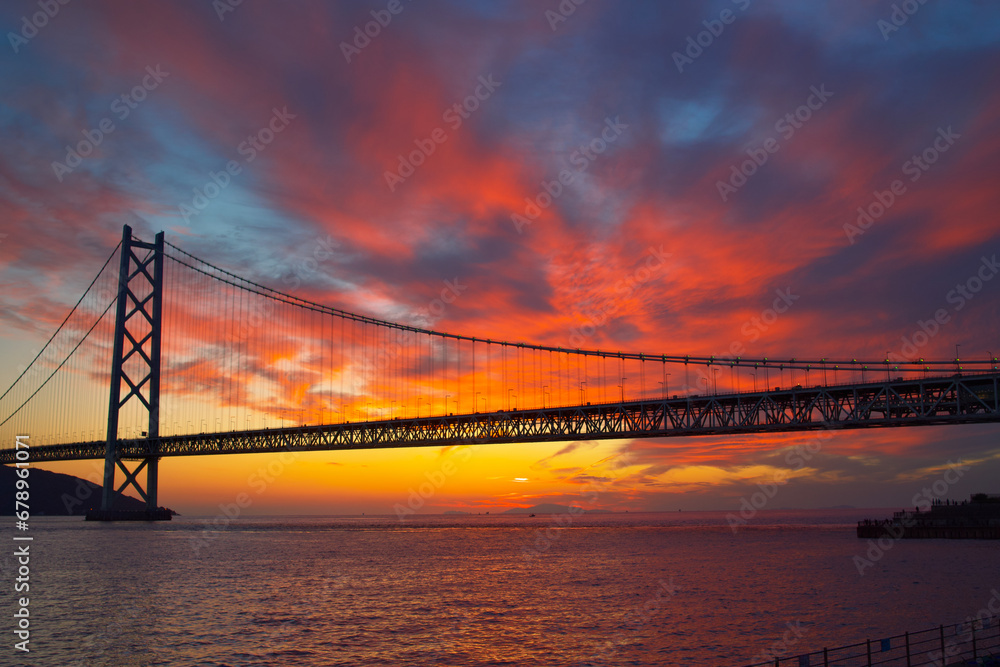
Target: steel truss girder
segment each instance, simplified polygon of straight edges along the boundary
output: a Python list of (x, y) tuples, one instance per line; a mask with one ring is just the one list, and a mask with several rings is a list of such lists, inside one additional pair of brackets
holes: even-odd
[[(958, 377), (820, 387), (713, 396), (693, 396), (683, 398), (421, 418), (186, 435), (119, 441), (118, 459), (146, 460), (156, 457), (273, 452), (292, 449), (309, 451), (526, 442), (773, 433), (827, 429), (842, 429), (988, 423), (1000, 421), (1000, 372)], [(61, 460), (101, 458), (103, 443), (79, 443), (32, 447), (33, 460)], [(13, 450), (0, 451), (0, 463), (13, 463)]]

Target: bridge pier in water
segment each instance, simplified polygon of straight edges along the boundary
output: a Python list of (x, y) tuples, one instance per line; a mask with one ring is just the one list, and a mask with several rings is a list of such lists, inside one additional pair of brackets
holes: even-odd
[[(126, 225), (123, 229), (113, 345), (111, 383), (102, 495), (100, 510), (88, 512), (85, 519), (101, 521), (132, 520), (170, 520), (171, 513), (157, 505), (158, 456), (155, 451), (141, 458), (134, 470), (129, 470), (120, 454), (118, 434), (119, 413), (131, 399), (139, 401), (148, 413), (147, 439), (155, 448), (159, 433), (159, 402), (163, 288), (164, 232), (157, 234), (152, 244), (133, 239), (131, 226)], [(125, 480), (117, 490), (118, 494), (132, 486), (145, 502), (145, 510), (135, 511), (115, 509), (115, 469), (120, 467)], [(140, 483), (139, 475), (144, 469), (146, 473), (145, 489)], [(129, 389), (122, 399), (123, 382)], [(137, 250), (147, 252), (142, 258)]]

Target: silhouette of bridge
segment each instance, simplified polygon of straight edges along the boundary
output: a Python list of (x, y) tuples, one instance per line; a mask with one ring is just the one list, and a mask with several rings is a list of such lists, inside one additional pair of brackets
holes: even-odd
[(819, 360), (684, 356), (556, 347), (454, 334), (352, 313), (266, 287), (194, 257), (164, 240), (162, 231), (151, 244), (135, 238), (127, 225), (120, 243), (57, 330), (0, 399), (0, 464), (16, 462), (15, 435), (31, 435), (31, 462), (104, 459), (103, 518), (112, 517), (116, 471), (125, 475), (119, 491), (134, 487), (151, 513), (157, 508), (157, 461), (167, 456), (359, 449), (620, 438), (663, 437), (1000, 422), (1000, 378), (996, 357), (980, 360)]

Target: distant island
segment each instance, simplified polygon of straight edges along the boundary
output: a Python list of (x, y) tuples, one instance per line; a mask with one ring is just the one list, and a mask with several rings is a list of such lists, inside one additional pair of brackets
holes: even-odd
[(605, 514), (612, 513), (610, 510), (596, 509), (587, 510), (576, 506), (568, 506), (550, 503), (545, 503), (526, 508), (512, 508), (501, 513), (504, 514), (566, 514), (571, 513), (578, 514), (582, 513), (587, 514)]
[[(29, 468), (29, 502), (31, 516), (83, 516), (90, 510), (100, 508), (102, 487), (87, 480), (70, 475), (52, 472), (35, 468)], [(15, 513), (15, 483), (18, 478), (15, 466), (0, 466), (0, 495), (3, 499), (0, 508), (0, 515), (12, 517)], [(116, 492), (114, 501), (116, 510), (144, 511), (146, 507), (143, 501)], [(173, 515), (178, 514), (170, 510)]]

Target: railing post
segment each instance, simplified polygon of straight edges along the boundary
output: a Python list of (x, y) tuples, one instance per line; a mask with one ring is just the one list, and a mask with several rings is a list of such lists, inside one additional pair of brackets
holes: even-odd
[(824, 663), (824, 667), (828, 667), (829, 666), (828, 657), (828, 649), (824, 646), (823, 653)]
[(872, 662), (871, 643), (870, 639), (866, 639), (867, 653), (867, 667), (872, 667)]
[(971, 623), (972, 635), (973, 657), (974, 660), (978, 659), (977, 644), (976, 640), (975, 625), (975, 619)]
[(943, 624), (939, 626), (942, 661), (943, 665), (945, 658), (945, 640), (944, 633)]
[(910, 643), (909, 638), (909, 634), (908, 630), (905, 634), (906, 654), (907, 663), (907, 667), (912, 667), (911, 662)]

